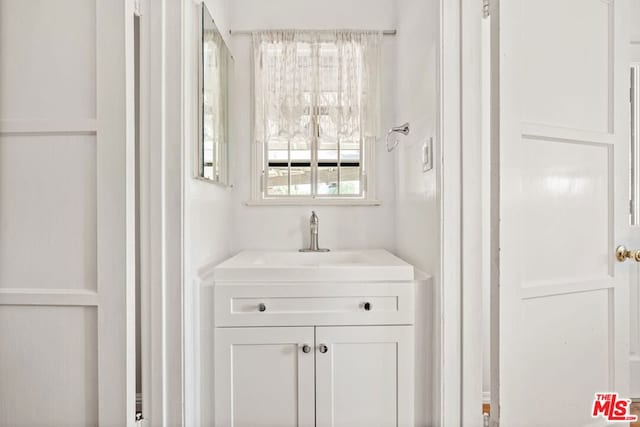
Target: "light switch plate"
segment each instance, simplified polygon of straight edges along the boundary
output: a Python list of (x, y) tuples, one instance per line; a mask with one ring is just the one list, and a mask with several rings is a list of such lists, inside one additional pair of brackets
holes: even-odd
[(422, 151), (422, 168), (423, 172), (430, 171), (433, 167), (433, 137), (430, 137), (428, 141), (423, 144)]

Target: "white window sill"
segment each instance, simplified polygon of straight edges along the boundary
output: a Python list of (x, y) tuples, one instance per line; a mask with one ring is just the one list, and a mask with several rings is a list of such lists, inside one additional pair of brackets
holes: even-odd
[(301, 198), (299, 199), (273, 199), (249, 200), (245, 202), (245, 206), (380, 206), (382, 201), (374, 199), (352, 199), (346, 198), (342, 199), (318, 198), (313, 199)]

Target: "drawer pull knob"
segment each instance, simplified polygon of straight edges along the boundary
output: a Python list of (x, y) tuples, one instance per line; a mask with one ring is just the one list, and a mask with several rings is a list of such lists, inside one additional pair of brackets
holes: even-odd
[(370, 311), (372, 306), (370, 302), (365, 302), (363, 305), (364, 310), (366, 311)]
[(324, 344), (320, 344), (319, 347), (320, 354), (321, 353), (327, 353), (328, 351), (328, 346)]
[(311, 349), (311, 348), (308, 344), (304, 344), (302, 347), (303, 354), (304, 353), (310, 353)]
[(261, 312), (265, 312), (266, 310), (266, 305), (264, 303), (260, 303), (258, 306), (258, 310)]

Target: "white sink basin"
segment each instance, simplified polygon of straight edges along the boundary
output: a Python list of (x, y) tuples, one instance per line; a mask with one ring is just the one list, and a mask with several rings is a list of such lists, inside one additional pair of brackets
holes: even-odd
[(406, 281), (414, 279), (414, 267), (385, 250), (347, 250), (321, 253), (303, 253), (296, 251), (244, 251), (218, 265), (214, 270), (214, 277), (216, 281), (247, 281), (251, 282), (262, 281), (313, 281)]

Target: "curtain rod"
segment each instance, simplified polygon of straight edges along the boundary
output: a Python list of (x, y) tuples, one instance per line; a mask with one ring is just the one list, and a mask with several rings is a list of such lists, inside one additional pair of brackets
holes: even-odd
[[(229, 30), (229, 34), (233, 36), (234, 35), (250, 35), (254, 32), (265, 31), (263, 30), (259, 30), (254, 31), (248, 30)], [(382, 31), (382, 34), (386, 36), (394, 36), (397, 34), (397, 30), (393, 29), (395, 30), (386, 30)], [(314, 31), (327, 31), (329, 32), (333, 30), (311, 30)]]

